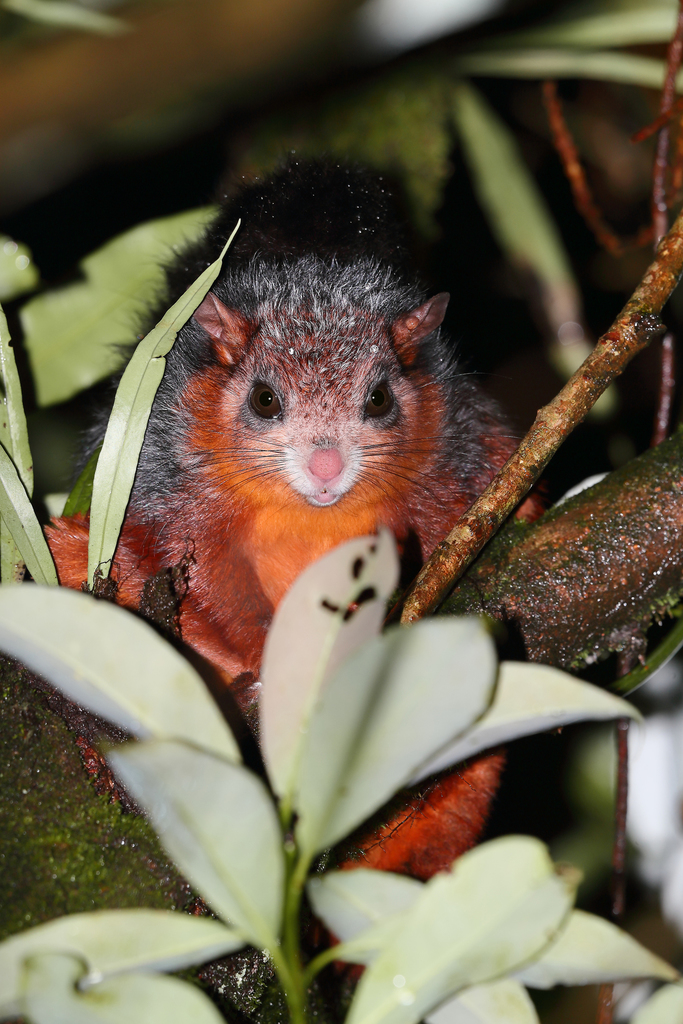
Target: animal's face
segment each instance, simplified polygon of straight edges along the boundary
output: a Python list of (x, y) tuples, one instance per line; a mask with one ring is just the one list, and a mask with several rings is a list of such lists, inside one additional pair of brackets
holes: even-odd
[(264, 469), (264, 483), (275, 476), (314, 507), (330, 506), (361, 485), (363, 490), (390, 489), (393, 472), (406, 469), (401, 447), (415, 432), (418, 397), (415, 387), (404, 375), (387, 332), (364, 322), (362, 316), (324, 324), (278, 317), (261, 324), (223, 394), (222, 408), (226, 419), (242, 439), (247, 461)]
[(216, 369), (202, 403), (193, 398), (188, 404), (199, 412), (196, 431), (203, 435), (207, 457), (211, 437), (214, 444), (212, 477), (249, 502), (282, 506), (305, 502), (307, 507), (322, 508), (343, 503), (346, 512), (398, 498), (403, 491), (420, 489), (422, 475), (435, 437), (441, 436), (441, 405), (428, 381), (413, 366), (420, 339), (440, 324), (448, 297), (439, 296), (391, 324), (359, 309), (338, 310), (318, 303), (313, 309), (262, 308), (251, 320), (210, 294), (194, 316), (215, 342)]

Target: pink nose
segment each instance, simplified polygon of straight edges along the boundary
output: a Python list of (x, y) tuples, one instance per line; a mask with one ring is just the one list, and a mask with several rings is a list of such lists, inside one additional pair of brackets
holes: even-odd
[(341, 456), (337, 448), (330, 448), (322, 449), (318, 448), (313, 453), (310, 458), (308, 465), (309, 472), (320, 480), (327, 481), (331, 480), (340, 474), (343, 468), (343, 464)]

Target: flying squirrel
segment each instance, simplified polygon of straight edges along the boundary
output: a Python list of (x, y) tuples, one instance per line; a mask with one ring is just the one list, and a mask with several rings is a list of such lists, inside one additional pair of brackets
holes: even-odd
[[(504, 418), (461, 365), (441, 327), (449, 297), (445, 292), (428, 298), (413, 265), (394, 198), (383, 178), (343, 164), (292, 160), (271, 176), (244, 186), (226, 202), (204, 236), (167, 269), (168, 292), (159, 316), (217, 256), (239, 218), (242, 225), (209, 294), (178, 334), (154, 402), (112, 571), (120, 603), (137, 609), (145, 581), (161, 569), (178, 565), (191, 548), (188, 589), (180, 608), (181, 638), (221, 672), (243, 707), (257, 699), (259, 667), (266, 633), (277, 605), (298, 575), (312, 562), (345, 540), (389, 528), (396, 538), (406, 583), (516, 447)], [(446, 867), (480, 836), (504, 758), (497, 752), (441, 776), (419, 794), (412, 794), (379, 827), (356, 843), (357, 866), (372, 866), (425, 878)], [(62, 584), (79, 589), (87, 575), (88, 520), (80, 516), (55, 520), (47, 533)], [(88, 452), (101, 443), (109, 410), (104, 411), (90, 433)]]

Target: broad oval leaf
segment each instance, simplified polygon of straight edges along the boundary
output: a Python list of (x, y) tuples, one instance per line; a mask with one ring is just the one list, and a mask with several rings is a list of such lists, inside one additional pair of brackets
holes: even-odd
[(148, 813), (162, 844), (183, 873), (218, 915), (228, 920), (254, 945), (271, 950), (276, 948), (281, 919), (284, 876), (282, 837), (274, 804), (262, 781), (252, 772), (177, 742), (167, 741), (150, 741), (143, 743), (131, 743), (110, 751), (107, 756), (115, 771), (136, 800)]
[(293, 584), (278, 608), (266, 642), (261, 672), (262, 690), (260, 699), (261, 741), (270, 780), (277, 794), (290, 801), (301, 752), (301, 744), (319, 693), (342, 660), (379, 631), (385, 612), (385, 604), (398, 580), (398, 560), (394, 541), (387, 530), (378, 536), (360, 537), (340, 546), (308, 567)]
[(428, 1015), (425, 1024), (540, 1024), (535, 1008), (525, 988), (513, 979), (507, 978), (466, 989), (459, 995)]
[(8, 236), (0, 233), (0, 302), (11, 300), (26, 292), (34, 290), (40, 282), (40, 274), (36, 265), (32, 258), (31, 250), (22, 243), (18, 243)]
[(559, 874), (542, 843), (528, 837), (507, 837), (484, 844), (459, 858), (450, 873), (437, 875), (427, 883), (417, 903), (401, 918), (394, 935), (362, 976), (346, 1024), (414, 1024), (461, 989), (501, 977), (542, 953), (562, 925), (572, 905), (578, 874), (572, 870)]
[(679, 978), (678, 971), (647, 949), (625, 932), (604, 919), (576, 909), (572, 914), (560, 935), (536, 962), (516, 974), (518, 980), (531, 987), (546, 989), (559, 984), (573, 986), (642, 978), (654, 978), (671, 982)]
[(49, 588), (25, 585), (20, 588), (0, 587), (0, 648), (25, 663), (35, 672), (44, 676), (76, 702), (140, 737), (181, 738), (233, 762), (241, 759), (237, 743), (199, 675), (185, 659), (147, 624), (118, 606), (66, 588)]
[(0, 444), (0, 514), (3, 524), (7, 528), (27, 567), (36, 582), (57, 587), (57, 575), (52, 556), (44, 535), (23, 483), (12, 460)]
[(224, 1024), (224, 1018), (208, 997), (198, 987), (178, 979), (156, 974), (124, 974), (82, 989), (79, 984), (83, 982), (84, 964), (80, 959), (67, 954), (46, 952), (29, 958), (25, 963), (22, 975), (22, 1014), (34, 1024), (128, 1024), (132, 1022), (150, 1024)]
[(500, 666), (496, 690), (490, 707), (472, 729), (425, 765), (423, 769), (413, 777), (412, 782), (416, 782), (428, 775), (473, 756), (481, 751), (517, 738), (585, 720), (603, 720), (621, 717), (640, 719), (640, 714), (631, 704), (595, 686), (549, 666), (531, 663), (503, 662)]
[(496, 657), (494, 643), (478, 619), (444, 617), (416, 623), (412, 628), (395, 627), (364, 646), (346, 661), (323, 689), (303, 741), (300, 771), (295, 786), (294, 806), (299, 816), (296, 833), (300, 848), (309, 856), (341, 839), (408, 782), (419, 766), (465, 729), (488, 707), (496, 676)]
[(145, 909), (100, 911), (69, 915), (38, 926), (5, 940), (0, 946), (0, 1017), (19, 1016), (20, 978), (22, 966), (27, 957), (48, 951), (64, 953), (77, 956), (84, 961), (91, 976), (100, 978), (134, 969), (172, 971), (211, 960), (244, 946), (244, 938), (216, 920), (168, 911)]
[(186, 244), (200, 237), (216, 214), (216, 207), (207, 207), (142, 224), (114, 239), (82, 261), (79, 268), (84, 280), (66, 287), (47, 291), (27, 302), (19, 312), (38, 402), (42, 406), (64, 401), (117, 370), (121, 364), (121, 345), (134, 344), (141, 316), (164, 287), (164, 264)]
[(683, 1024), (683, 985), (677, 984), (675, 985), (665, 985), (650, 998), (632, 1017), (630, 1024)]
[(95, 470), (92, 490), (88, 550), (88, 583), (92, 587), (96, 569), (106, 576), (110, 569), (128, 503), (153, 402), (165, 369), (165, 357), (173, 346), (178, 332), (203, 300), (220, 272), (223, 258), (239, 227), (239, 221), (218, 258), (206, 268), (138, 345), (120, 380)]
[(314, 912), (342, 942), (334, 949), (339, 960), (355, 963), (369, 964), (394, 933), (399, 916), (412, 907), (424, 889), (423, 883), (411, 878), (387, 872), (359, 868), (354, 870), (329, 872), (309, 879), (307, 893)]

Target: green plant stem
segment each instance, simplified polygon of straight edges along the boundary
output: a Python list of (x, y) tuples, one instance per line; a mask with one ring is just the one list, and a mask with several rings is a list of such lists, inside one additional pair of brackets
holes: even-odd
[(322, 969), (335, 960), (339, 959), (338, 952), (338, 946), (336, 945), (325, 950), (314, 958), (307, 966), (304, 973), (304, 983), (307, 989), (313, 980)]
[(656, 671), (668, 662), (683, 646), (683, 615), (665, 638), (646, 659), (645, 664), (639, 666), (627, 674), (611, 683), (609, 688), (620, 695), (625, 696), (631, 693), (646, 681)]
[(301, 959), (300, 938), (300, 914), (303, 891), (310, 863), (310, 858), (300, 856), (295, 844), (291, 841), (285, 847), (287, 875), (281, 955), (273, 958), (284, 988), (292, 1024), (305, 1024), (307, 1016), (307, 974), (304, 970)]

